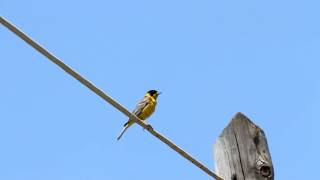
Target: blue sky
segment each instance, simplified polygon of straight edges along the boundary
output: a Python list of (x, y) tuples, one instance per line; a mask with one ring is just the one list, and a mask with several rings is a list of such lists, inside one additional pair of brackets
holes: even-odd
[[(157, 129), (210, 168), (214, 169), (213, 152), (213, 143), (233, 116), (240, 111), (265, 130), (275, 169), (276, 179), (316, 179), (318, 168), (320, 146), (319, 139), (320, 75), (319, 68), (320, 48), (319, 2), (310, 0), (302, 1), (249, 1), (110, 1), (34, 1), (0, 0), (1, 14), (66, 63), (75, 69), (126, 107), (132, 110), (148, 89), (157, 89), (163, 92), (159, 99), (157, 111), (148, 121)], [(115, 139), (127, 118), (49, 61), (2, 26), (0, 30), (1, 43), (0, 90), (0, 179), (15, 180), (51, 180), (154, 179), (211, 179), (207, 175), (136, 125), (129, 129), (120, 142)]]

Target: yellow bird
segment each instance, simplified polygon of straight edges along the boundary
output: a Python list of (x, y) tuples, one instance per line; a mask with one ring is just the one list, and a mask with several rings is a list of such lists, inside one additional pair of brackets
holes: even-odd
[[(157, 102), (157, 98), (159, 94), (161, 94), (162, 93), (155, 90), (151, 90), (147, 92), (144, 97), (137, 105), (133, 112), (136, 116), (142, 120), (146, 120), (155, 110), (155, 109)], [(131, 119), (129, 119), (124, 125), (124, 127), (121, 132), (117, 139), (118, 140), (121, 138), (124, 133), (129, 127), (135, 123), (135, 121)]]

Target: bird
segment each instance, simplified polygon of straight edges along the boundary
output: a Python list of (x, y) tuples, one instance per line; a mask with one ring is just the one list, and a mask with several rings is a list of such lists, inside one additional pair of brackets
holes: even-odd
[[(155, 90), (150, 90), (145, 93), (144, 98), (139, 101), (132, 113), (136, 115), (139, 118), (144, 121), (145, 120), (152, 115), (152, 114), (155, 110), (157, 104), (157, 100), (158, 96), (162, 93)], [(124, 126), (117, 139), (118, 140), (119, 140), (129, 127), (135, 123), (135, 121), (131, 119), (129, 119), (124, 125)]]

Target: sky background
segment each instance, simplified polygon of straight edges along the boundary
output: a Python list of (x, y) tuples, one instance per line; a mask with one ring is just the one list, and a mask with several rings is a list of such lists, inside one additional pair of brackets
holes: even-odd
[[(131, 111), (147, 90), (156, 89), (163, 92), (158, 101), (157, 111), (148, 121), (155, 128), (210, 168), (214, 170), (213, 145), (215, 140), (237, 112), (241, 112), (265, 130), (274, 165), (276, 179), (300, 180), (317, 178), (320, 147), (319, 135), (320, 81), (320, 51), (319, 1), (313, 0), (255, 1), (251, 0), (237, 1), (171, 1), (167, 0), (157, 1), (138, 0), (134, 1), (80, 1), (0, 0), (0, 13), (47, 49), (125, 106)], [(0, 26), (0, 100), (0, 179), (13, 180), (111, 180), (138, 179), (142, 180), (185, 179), (212, 179), (204, 173), (137, 125), (130, 128), (119, 142), (115, 139), (127, 118), (48, 60), (2, 26)]]

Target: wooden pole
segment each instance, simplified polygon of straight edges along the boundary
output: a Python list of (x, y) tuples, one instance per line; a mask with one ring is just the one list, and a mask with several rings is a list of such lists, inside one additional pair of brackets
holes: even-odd
[(217, 173), (225, 180), (274, 180), (274, 171), (265, 135), (262, 129), (261, 129), (241, 113), (237, 113), (233, 118), (229, 124), (223, 131), (222, 133), (215, 143), (214, 147), (215, 165)]

